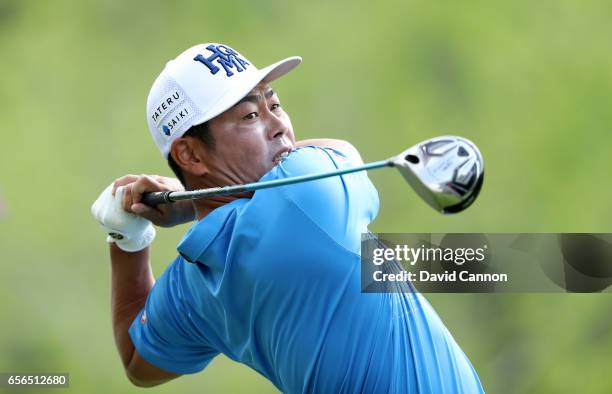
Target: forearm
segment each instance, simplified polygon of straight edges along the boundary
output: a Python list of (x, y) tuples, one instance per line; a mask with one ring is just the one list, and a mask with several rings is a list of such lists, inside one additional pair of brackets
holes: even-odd
[(309, 139), (298, 141), (297, 140), (295, 144), (296, 148), (301, 147), (308, 146), (312, 146), (335, 147), (346, 144), (348, 142), (341, 140), (325, 138), (317, 138), (315, 139)]
[(355, 147), (347, 141), (335, 139), (321, 138), (316, 139), (310, 139), (298, 141), (294, 144), (296, 148), (307, 146), (312, 146), (327, 147), (335, 149), (340, 151), (346, 155), (348, 155), (354, 163), (363, 163), (362, 159), (359, 153)]
[(134, 348), (128, 330), (134, 318), (144, 306), (148, 294), (155, 282), (149, 260), (149, 247), (137, 252), (125, 252), (112, 243), (110, 247), (111, 265), (111, 305), (113, 330), (117, 348), (124, 366), (128, 365), (134, 353)]

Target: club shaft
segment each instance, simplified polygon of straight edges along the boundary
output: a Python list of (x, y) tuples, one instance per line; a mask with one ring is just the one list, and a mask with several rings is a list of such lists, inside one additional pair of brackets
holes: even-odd
[(246, 184), (212, 188), (189, 191), (175, 192), (159, 192), (147, 193), (143, 195), (143, 201), (146, 205), (153, 206), (163, 203), (169, 203), (184, 200), (190, 200), (249, 192), (275, 187), (283, 186), (326, 178), (335, 176), (393, 166), (392, 159), (369, 163), (359, 166), (328, 172), (298, 176), (294, 177)]

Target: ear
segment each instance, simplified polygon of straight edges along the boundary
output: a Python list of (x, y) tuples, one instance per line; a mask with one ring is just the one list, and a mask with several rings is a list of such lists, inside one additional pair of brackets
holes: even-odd
[(209, 173), (209, 169), (207, 165), (204, 161), (205, 156), (203, 144), (195, 138), (189, 138), (184, 137), (176, 139), (172, 144), (169, 153), (176, 163), (182, 170), (185, 175), (190, 174), (199, 177), (203, 176)]

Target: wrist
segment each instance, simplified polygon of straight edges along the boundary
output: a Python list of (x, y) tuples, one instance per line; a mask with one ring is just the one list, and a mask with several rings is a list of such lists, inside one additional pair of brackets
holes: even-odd
[(154, 226), (151, 224), (145, 227), (143, 231), (137, 234), (132, 234), (128, 235), (115, 232), (108, 235), (107, 240), (108, 243), (113, 243), (120, 249), (126, 252), (138, 252), (148, 247), (152, 242), (155, 237), (156, 233)]
[(182, 210), (182, 212), (181, 219), (179, 224), (182, 224), (194, 221), (195, 220), (197, 216), (197, 212), (196, 205), (193, 201), (189, 200), (187, 201), (183, 201), (184, 206)]

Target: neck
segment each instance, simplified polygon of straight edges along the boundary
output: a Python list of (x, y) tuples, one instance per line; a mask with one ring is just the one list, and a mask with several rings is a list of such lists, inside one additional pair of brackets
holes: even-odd
[(253, 196), (253, 192), (248, 192), (235, 195), (227, 196), (220, 196), (203, 199), (194, 201), (196, 212), (197, 220), (201, 220), (209, 214), (215, 209), (232, 202), (238, 199), (246, 198), (250, 198)]
[(234, 196), (218, 196), (220, 197), (215, 197), (199, 200), (194, 201), (195, 206), (196, 210), (196, 214), (197, 220), (201, 220), (209, 214), (215, 209), (229, 203), (239, 198)]
[[(209, 214), (215, 209), (241, 198), (251, 198), (253, 195), (252, 191), (247, 193), (242, 193), (234, 195), (218, 196), (194, 201), (197, 220), (201, 220)], [(208, 178), (190, 180), (187, 182), (188, 186), (187, 190), (196, 190), (208, 188), (224, 186), (219, 184), (223, 182), (216, 182), (212, 181)]]

